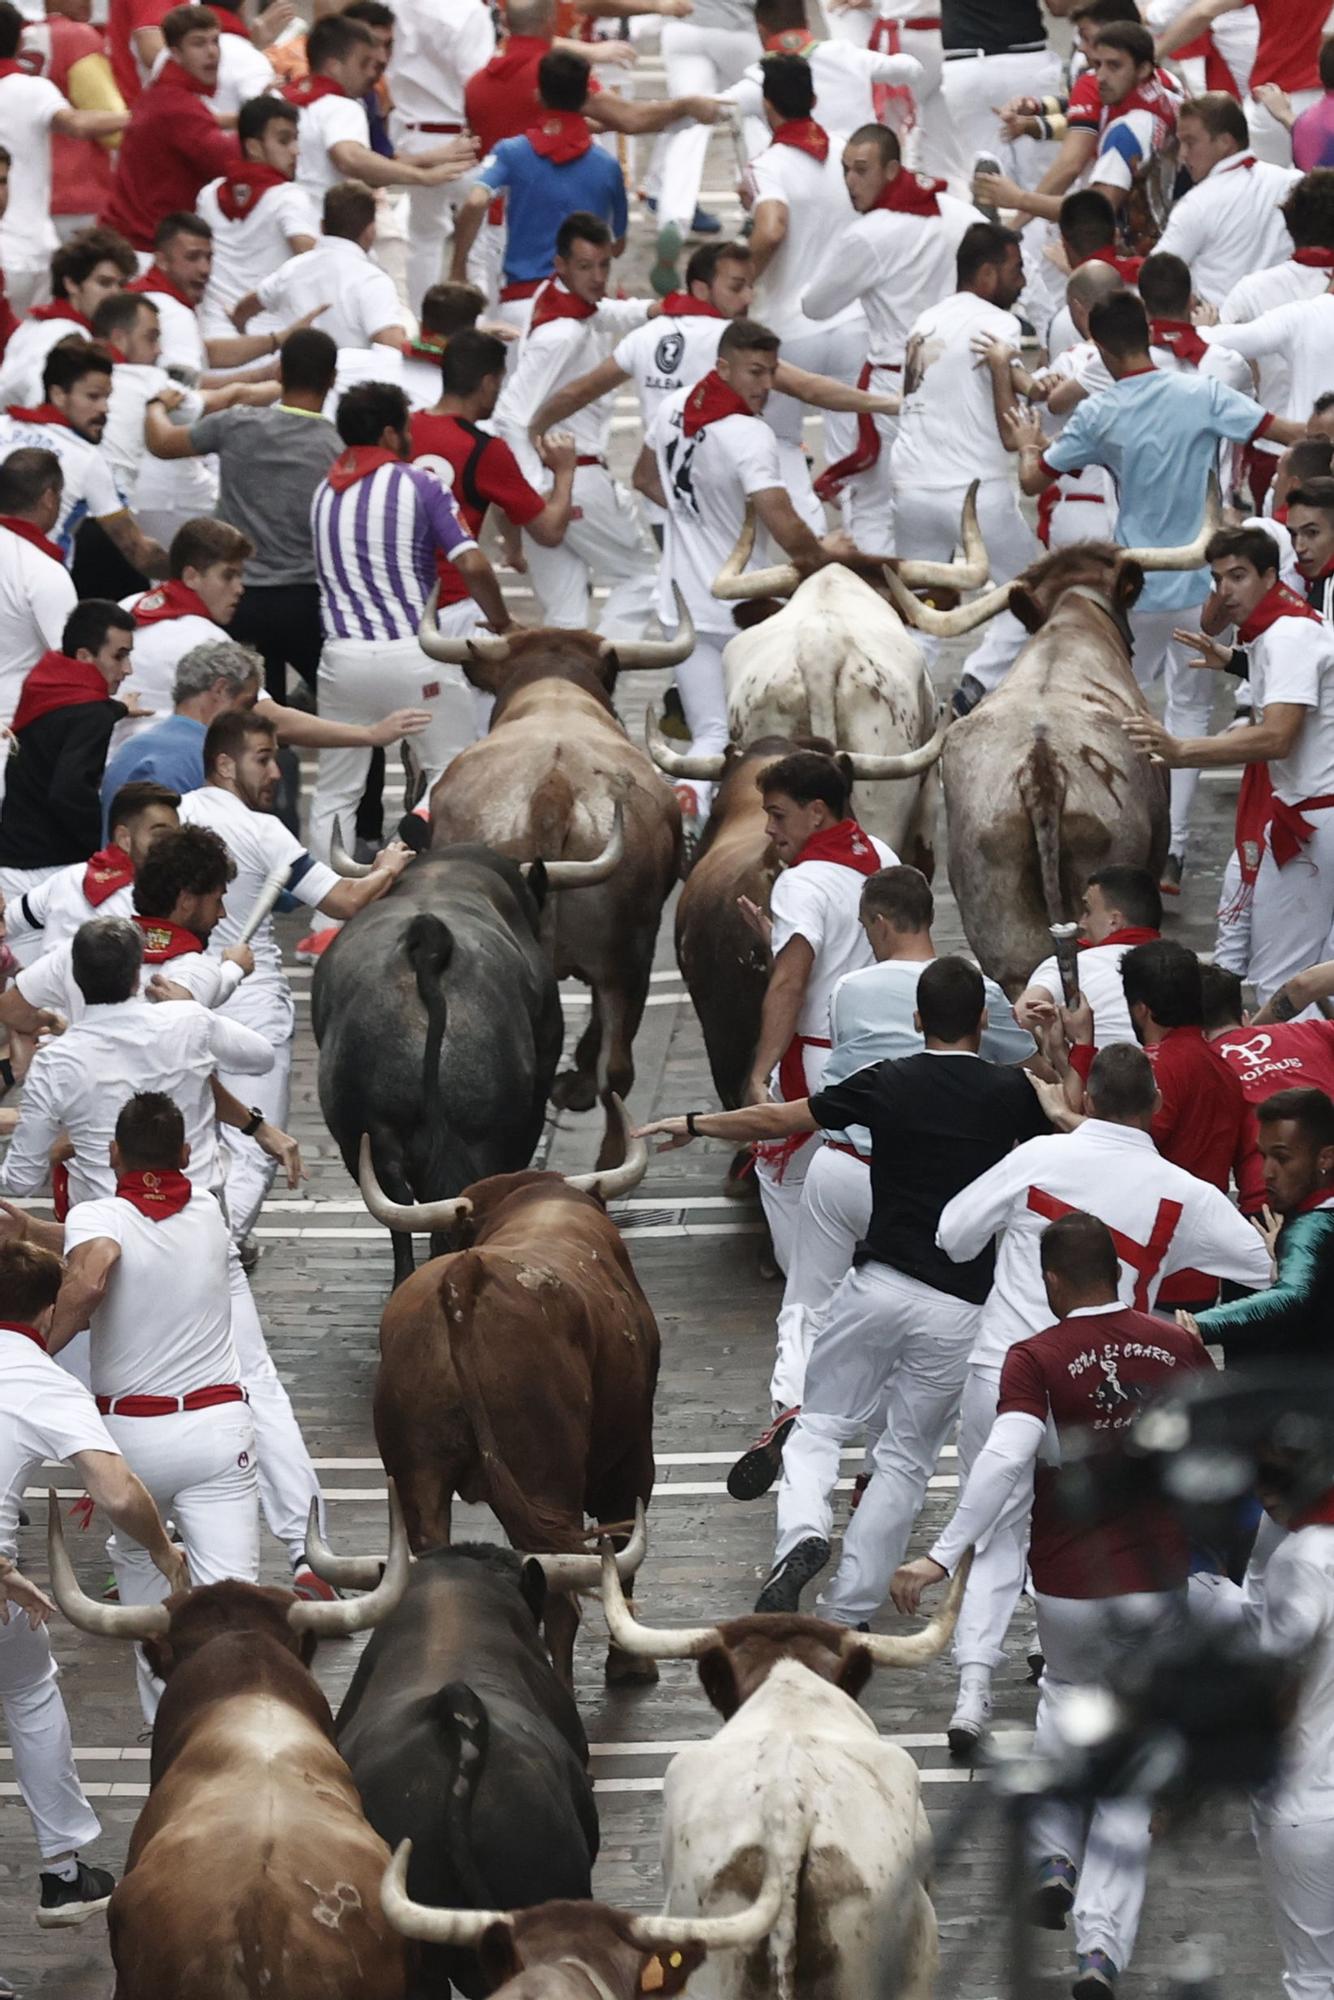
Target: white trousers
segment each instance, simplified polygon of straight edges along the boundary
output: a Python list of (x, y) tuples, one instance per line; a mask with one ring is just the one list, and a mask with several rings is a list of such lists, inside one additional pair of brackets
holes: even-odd
[(1252, 1818), (1261, 1874), (1275, 1933), (1284, 1962), (1283, 1987), (1287, 2000), (1331, 2000), (1334, 1995), (1334, 1820), (1298, 1823), (1267, 1824)]
[[(0, 907), (12, 914), (11, 925), (7, 932), (8, 940), (18, 964), (25, 967), (33, 963), (46, 949), (44, 930), (27, 928), (20, 908), (21, 896), (62, 871), (58, 864), (34, 869), (0, 868)], [(0, 756), (0, 779), (3, 775), (6, 759)], [(0, 783), (0, 801), (3, 801), (3, 785)]]
[(40, 1857), (45, 1861), (88, 1845), (101, 1833), (101, 1825), (83, 1793), (74, 1764), (70, 1726), (58, 1683), (58, 1671), (46, 1629), (30, 1630), (26, 1617), (11, 1605), (8, 1623), (0, 1627), (0, 1700), (13, 1759), (14, 1776), (33, 1825)]
[(1251, 914), (1250, 976), (1261, 1006), (1295, 972), (1330, 957), (1329, 939), (1334, 921), (1334, 808), (1323, 808), (1302, 815), (1314, 829), (1312, 838), (1284, 868), (1277, 867), (1268, 841), (1255, 882)]
[(1057, 500), (1049, 519), (1047, 547), (1051, 553), (1080, 541), (1095, 539), (1111, 540), (1115, 516), (1107, 504), (1082, 498)]
[[(1034, 1863), (1058, 1856), (1073, 1862), (1079, 1873), (1073, 1912), (1076, 1950), (1081, 1953), (1102, 1950), (1123, 1973), (1132, 1954), (1143, 1904), (1150, 1847), (1150, 1805), (1145, 1799), (1106, 1797), (1089, 1809), (1069, 1800), (1046, 1798), (1031, 1811), (1026, 1832)], [(1180, 1611), (1182, 1595), (1168, 1592), (1095, 1599), (1058, 1598), (1035, 1593), (1037, 1628), (1045, 1663), (1035, 1723), (1035, 1754), (1061, 1760), (1067, 1749), (1062, 1717), (1071, 1699), (1142, 1648), (1147, 1629)]]
[[(661, 47), (666, 73), (666, 96), (715, 95), (737, 83), (762, 52), (757, 34), (750, 30), (731, 30), (698, 26), (686, 20), (667, 19), (662, 26)], [(675, 223), (684, 233), (692, 222), (698, 202), (711, 128), (691, 122), (672, 129), (662, 150), (658, 223)]]
[[(1166, 676), (1164, 718), (1167, 729), (1177, 737), (1200, 737), (1210, 734), (1217, 680), (1212, 672), (1191, 665), (1193, 655), (1171, 636), (1174, 629), (1198, 630), (1203, 603), (1174, 610), (1132, 609), (1129, 616), (1134, 643), (1133, 667), (1138, 684), (1146, 693), (1161, 674)], [(1187, 849), (1191, 813), (1199, 783), (1199, 770), (1172, 770), (1169, 775), (1170, 809), (1170, 851), (1184, 857)]]
[(856, 1243), (866, 1235), (871, 1215), (870, 1169), (864, 1159), (822, 1143), (811, 1156), (804, 1179), (781, 1307), (777, 1319), (777, 1352), (770, 1390), (775, 1409), (785, 1409), (802, 1403), (807, 1362), (814, 1342), (825, 1323), (834, 1294), (850, 1270)]
[[(894, 485), (894, 552), (902, 557), (948, 561), (958, 545), (966, 486), (923, 489)], [(1043, 550), (1019, 509), (1017, 489), (1009, 478), (989, 478), (980, 482), (977, 501), (979, 526), (989, 553), (991, 583), (1008, 582), (1040, 557)], [(1029, 634), (1011, 612), (1004, 611), (989, 623), (982, 641), (968, 658), (965, 667), (989, 692), (1000, 683)], [(939, 649), (939, 642), (918, 634), (917, 639), (931, 663)]]
[(1003, 140), (995, 110), (1014, 96), (1057, 94), (1061, 88), (1061, 62), (1055, 51), (1047, 49), (1022, 53), (960, 58), (944, 62), (941, 88), (958, 155), (953, 179), (962, 165), (965, 181), (970, 181), (975, 156), (982, 151), (998, 158), (1005, 172), (1025, 187), (1034, 187), (1050, 162), (1054, 150), (1049, 143), (1029, 139)]
[(600, 466), (584, 466), (575, 471), (573, 491), (575, 513), (561, 544), (543, 549), (525, 532), (522, 539), (530, 580), (541, 604), (545, 624), (570, 629), (590, 628), (590, 592), (596, 582), (611, 586), (595, 629), (604, 636), (639, 639), (654, 608), (659, 554), (635, 495)]
[[(455, 214), (461, 200), (469, 193), (473, 182), (466, 177), (439, 187), (414, 187), (407, 190), (408, 226), (408, 248), (406, 274), (409, 307), (419, 317), (425, 290), (441, 281), (445, 271), (445, 252), (455, 233)], [(493, 295), (494, 274), (488, 263), (487, 228), (483, 224), (468, 259), (467, 279), (482, 288), (489, 301)], [(447, 136), (408, 131), (396, 143), (396, 152), (405, 159), (448, 143)]]
[[(221, 1125), (220, 1129), (226, 1170), (226, 1212), (232, 1240), (239, 1244), (252, 1230), (276, 1176), (277, 1166), (253, 1139), (231, 1126)], [(268, 1123), (285, 1132), (289, 1113), (291, 1067), (294, 1043), (291, 1036), (274, 1044), (274, 1068), (260, 1076), (218, 1071), (219, 1082), (246, 1105), (262, 1110)]]
[[(458, 752), (477, 738), (473, 693), (460, 668), (428, 659), (415, 638), (396, 641), (326, 640), (318, 672), (318, 707), (322, 718), (366, 726), (405, 706), (429, 710), (433, 719), (424, 732), (413, 740), (415, 753), (426, 774), (428, 790)], [(356, 807), (364, 789), (373, 754), (370, 748), (320, 749), (307, 845), (314, 857), (328, 862), (334, 820), (340, 821), (345, 842), (351, 840)]]
[[(163, 1519), (171, 1517), (183, 1541), (193, 1585), (204, 1585), (232, 1578), (257, 1583), (259, 1571), (259, 1521), (255, 1426), (246, 1403), (235, 1403), (150, 1419), (108, 1415), (107, 1426), (130, 1466), (150, 1492)], [(166, 1581), (140, 1545), (116, 1534), (107, 1544), (123, 1605), (158, 1603), (169, 1595)], [(136, 1646), (136, 1674), (141, 1705), (147, 1723), (154, 1722), (163, 1684), (150, 1673), (141, 1647)]]
[(322, 1504), (318, 1479), (288, 1395), (267, 1348), (253, 1295), (234, 1246), (230, 1248), (228, 1270), (232, 1311), (231, 1326), (255, 1434), (260, 1502), (271, 1533), (285, 1546), (294, 1567), (304, 1563), (305, 1540), (311, 1502)]
[(1244, 882), (1235, 850), (1225, 866), (1216, 914), (1216, 930), (1213, 954), (1214, 962), (1244, 980), (1249, 978), (1254, 884), (1248, 887)]
[[(878, 415), (873, 420), (880, 443), (879, 455), (874, 465), (851, 480), (845, 489), (847, 528), (859, 548), (874, 554), (896, 553), (893, 512), (893, 489), (890, 468), (890, 455), (898, 430), (898, 417)], [(875, 393), (900, 393), (904, 374), (901, 365), (877, 365), (872, 369), (869, 386)]]
[[(877, 1607), (900, 1560), (946, 1432), (954, 1418), (980, 1310), (876, 1261), (851, 1269), (834, 1296), (827, 1321), (810, 1353), (801, 1414), (784, 1447), (782, 1478), (778, 1489), (776, 1561), (809, 1535), (829, 1539), (841, 1447), (874, 1423), (887, 1398), (889, 1414), (875, 1451), (875, 1473), (848, 1528), (838, 1577), (823, 1610), (851, 1624)], [(870, 1527), (858, 1524), (873, 1496), (878, 1503)], [(851, 1605), (864, 1599), (869, 1608), (854, 1612)]]
[[(1024, 1586), (1034, 1479), (1030, 1471), (1017, 1485), (991, 1533), (978, 1544), (955, 1631), (954, 1656), (957, 1668), (982, 1667), (991, 1670), (1003, 1663), (1005, 1633)], [(961, 1493), (973, 1465), (986, 1442), (997, 1413), (1000, 1367), (969, 1366), (961, 1400), (958, 1445), (959, 1480)]]

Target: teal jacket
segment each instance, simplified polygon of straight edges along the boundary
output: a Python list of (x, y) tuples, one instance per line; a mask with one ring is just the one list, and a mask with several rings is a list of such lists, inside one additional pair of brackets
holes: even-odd
[(1223, 1345), (1228, 1361), (1317, 1353), (1334, 1347), (1334, 1209), (1318, 1209), (1286, 1218), (1276, 1242), (1277, 1277), (1269, 1289), (1202, 1312), (1196, 1318), (1204, 1341)]

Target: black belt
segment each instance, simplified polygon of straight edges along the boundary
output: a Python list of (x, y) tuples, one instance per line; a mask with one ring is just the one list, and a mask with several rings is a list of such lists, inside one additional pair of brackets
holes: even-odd
[(1011, 45), (999, 50), (988, 50), (977, 47), (950, 49), (943, 51), (943, 60), (947, 63), (955, 60), (985, 58), (993, 56), (1045, 52), (1049, 46), (1044, 38), (1034, 41)]

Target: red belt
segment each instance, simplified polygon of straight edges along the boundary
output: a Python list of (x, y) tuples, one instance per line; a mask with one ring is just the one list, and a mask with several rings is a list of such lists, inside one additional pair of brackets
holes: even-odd
[(516, 281), (504, 284), (499, 294), (499, 302), (506, 303), (530, 299), (549, 281), (544, 277), (529, 281)]
[(99, 1413), (129, 1417), (154, 1417), (190, 1412), (236, 1402), (249, 1401), (245, 1391), (238, 1383), (206, 1386), (178, 1397), (131, 1394), (115, 1397), (97, 1396), (96, 1403)]
[(601, 455), (579, 455), (576, 459), (576, 468), (589, 467), (600, 467), (606, 470), (607, 460)]
[[(856, 441), (853, 451), (826, 467), (814, 482), (814, 491), (821, 502), (832, 503), (849, 480), (873, 468), (880, 458), (881, 442), (874, 416), (862, 411), (857, 417)], [(868, 390), (874, 365), (868, 358), (860, 370), (856, 386), (861, 393)]]
[(912, 17), (904, 20), (899, 24), (903, 30), (918, 31), (940, 31), (942, 24), (941, 16)]
[(405, 121), (408, 129), (429, 134), (456, 135), (467, 129), (460, 123), (448, 123)]

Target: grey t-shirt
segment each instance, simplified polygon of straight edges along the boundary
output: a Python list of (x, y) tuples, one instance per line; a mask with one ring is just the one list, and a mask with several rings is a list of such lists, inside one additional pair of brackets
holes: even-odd
[(245, 533), (255, 545), (256, 554), (246, 565), (246, 582), (252, 587), (316, 583), (310, 516), (314, 492), (343, 448), (335, 427), (322, 416), (278, 404), (263, 408), (238, 407), (206, 415), (189, 428), (193, 449), (218, 455), (220, 486), (216, 515)]

